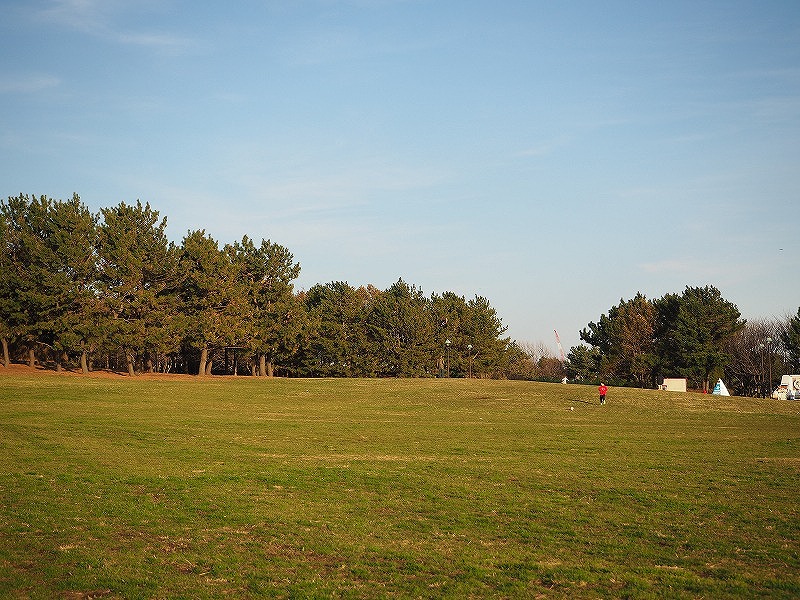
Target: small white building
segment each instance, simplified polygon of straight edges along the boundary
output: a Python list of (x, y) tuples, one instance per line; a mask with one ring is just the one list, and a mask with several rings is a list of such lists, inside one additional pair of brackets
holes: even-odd
[(687, 392), (687, 378), (665, 378), (661, 386), (659, 386), (659, 390), (660, 389), (668, 391)]

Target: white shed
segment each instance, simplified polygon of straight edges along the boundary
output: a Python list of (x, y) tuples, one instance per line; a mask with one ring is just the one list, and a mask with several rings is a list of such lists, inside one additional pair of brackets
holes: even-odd
[(686, 392), (687, 390), (687, 378), (665, 378), (662, 385), (661, 384), (660, 389), (669, 391)]

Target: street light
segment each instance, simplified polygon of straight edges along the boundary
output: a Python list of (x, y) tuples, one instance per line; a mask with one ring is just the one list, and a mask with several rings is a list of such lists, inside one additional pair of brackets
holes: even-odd
[(772, 387), (772, 344), (773, 340), (770, 336), (766, 338), (768, 352), (769, 368), (769, 379), (767, 389), (767, 394), (771, 393)]
[(467, 349), (468, 349), (469, 357), (469, 377), (471, 380), (472, 376), (472, 360), (473, 362), (472, 351), (473, 347), (472, 344), (468, 344)]
[(447, 378), (451, 377), (450, 376), (450, 351), (451, 341), (448, 339), (445, 340), (446, 352), (446, 360)]
[(764, 350), (766, 347), (764, 343), (760, 343), (758, 347), (759, 353), (760, 351), (761, 367), (760, 374), (759, 378), (761, 391), (763, 397), (766, 397), (765, 391), (767, 387), (764, 382)]

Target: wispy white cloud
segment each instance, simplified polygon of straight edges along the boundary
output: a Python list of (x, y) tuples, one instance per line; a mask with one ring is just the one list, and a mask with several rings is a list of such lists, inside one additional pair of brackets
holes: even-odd
[(38, 17), (43, 20), (73, 29), (90, 33), (96, 33), (106, 29), (112, 10), (118, 3), (112, 1), (94, 0), (52, 0), (47, 7), (38, 12)]
[(383, 30), (380, 35), (376, 31), (340, 24), (311, 24), (293, 32), (279, 41), (278, 57), (287, 65), (303, 67), (366, 59), (412, 56), (424, 56), (456, 43), (462, 43), (466, 34), (456, 29), (443, 32), (423, 32), (400, 29), (396, 31)]
[(181, 52), (186, 51), (195, 46), (194, 41), (184, 36), (167, 33), (161, 33), (141, 32), (137, 33), (115, 32), (109, 36), (114, 41), (124, 44), (139, 46), (167, 52)]
[[(386, 212), (386, 204), (412, 190), (423, 190), (445, 181), (446, 175), (425, 167), (385, 164), (380, 161), (368, 161), (328, 171), (321, 171), (305, 166), (264, 171), (264, 163), (254, 157), (249, 160), (227, 156), (212, 173), (226, 182), (223, 188), (213, 181), (205, 182), (202, 175), (196, 182), (178, 182), (151, 174), (145, 178), (135, 175), (130, 178), (129, 187), (143, 198), (169, 205), (170, 223), (177, 225), (177, 232), (182, 233), (188, 228), (208, 227), (223, 240), (238, 239), (244, 232), (254, 237), (263, 234), (251, 228), (267, 223), (281, 228), (292, 239), (327, 239), (345, 237), (343, 232), (361, 231)], [(247, 210), (231, 210), (231, 196), (251, 198)]]
[(22, 76), (4, 78), (0, 78), (0, 94), (7, 94), (11, 93), (20, 94), (30, 94), (39, 92), (43, 90), (59, 86), (61, 82), (59, 78), (51, 75), (41, 74), (30, 74)]
[(101, 38), (114, 43), (138, 46), (166, 52), (175, 52), (187, 50), (196, 44), (193, 40), (179, 34), (155, 31), (129, 31), (117, 25), (120, 14), (130, 9), (142, 10), (149, 3), (133, 2), (118, 0), (53, 0), (47, 7), (38, 12), (38, 18), (52, 24)]

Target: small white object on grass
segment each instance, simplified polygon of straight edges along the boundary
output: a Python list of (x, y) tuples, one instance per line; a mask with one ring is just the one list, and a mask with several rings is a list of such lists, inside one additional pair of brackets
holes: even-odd
[(570, 406), (570, 411), (574, 411), (574, 407), (572, 406)]

